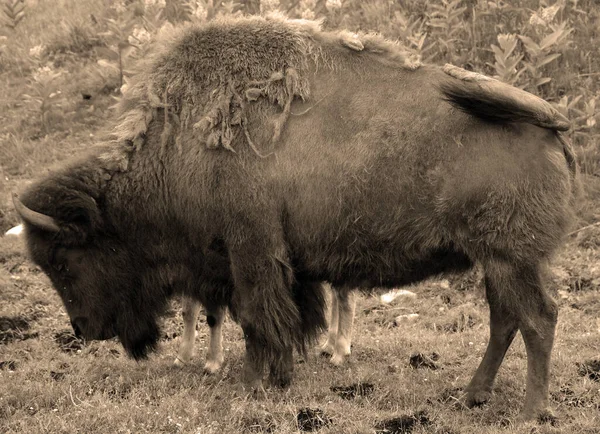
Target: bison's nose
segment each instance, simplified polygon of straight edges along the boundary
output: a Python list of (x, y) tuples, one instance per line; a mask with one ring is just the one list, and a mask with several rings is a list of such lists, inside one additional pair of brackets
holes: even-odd
[(77, 317), (71, 321), (71, 324), (74, 331), (75, 336), (78, 337), (83, 337), (85, 329), (85, 324), (87, 323), (87, 319), (82, 317)]

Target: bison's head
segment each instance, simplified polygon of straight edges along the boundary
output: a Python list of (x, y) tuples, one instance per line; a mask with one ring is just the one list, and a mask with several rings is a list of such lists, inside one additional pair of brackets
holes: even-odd
[(96, 199), (91, 195), (78, 189), (67, 189), (45, 184), (32, 188), (19, 199), (18, 195), (13, 196), (14, 206), (24, 222), (28, 248), (33, 261), (38, 264), (49, 277), (60, 296), (68, 313), (75, 333), (87, 339), (106, 339), (118, 336), (128, 353), (136, 359), (145, 358), (148, 352), (155, 347), (159, 336), (157, 318), (166, 300), (154, 300), (145, 293), (143, 266), (130, 247), (108, 223)]

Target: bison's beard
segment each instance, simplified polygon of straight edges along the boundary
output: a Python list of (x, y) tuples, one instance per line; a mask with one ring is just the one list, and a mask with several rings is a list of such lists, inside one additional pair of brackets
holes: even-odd
[(119, 338), (128, 355), (136, 360), (142, 360), (147, 358), (148, 354), (155, 350), (160, 336), (160, 331), (156, 321), (145, 321), (134, 325), (130, 324), (128, 325), (130, 326), (120, 330), (119, 334)]

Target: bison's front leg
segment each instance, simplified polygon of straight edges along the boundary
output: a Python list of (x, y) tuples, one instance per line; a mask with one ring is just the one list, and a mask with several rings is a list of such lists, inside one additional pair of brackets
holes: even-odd
[(286, 388), (291, 384), (294, 366), (293, 363), (293, 349), (291, 346), (284, 350), (280, 357), (276, 360), (271, 361), (269, 376), (269, 383), (274, 386), (282, 388)]
[(269, 239), (265, 237), (261, 240), (239, 246), (230, 250), (231, 267), (235, 286), (233, 302), (236, 315), (245, 333), (246, 345), (246, 355), (245, 378), (247, 384), (254, 389), (260, 388), (265, 366), (270, 366), (278, 384), (288, 385), (291, 380), (290, 358), (291, 348), (302, 342), (302, 325), (299, 310), (296, 304), (292, 288), (293, 277), (291, 268), (282, 242), (274, 246), (264, 243)]
[(260, 339), (257, 338), (255, 328), (251, 325), (246, 325), (242, 324), (242, 328), (244, 333), (245, 345), (246, 350), (244, 366), (243, 382), (249, 391), (255, 393), (264, 390), (262, 382), (264, 373), (264, 351), (261, 344)]

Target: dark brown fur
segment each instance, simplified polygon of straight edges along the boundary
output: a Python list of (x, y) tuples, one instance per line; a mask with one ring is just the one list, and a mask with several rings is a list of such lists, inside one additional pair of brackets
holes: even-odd
[[(323, 318), (317, 282), (328, 280), (338, 287), (377, 287), (413, 282), (445, 270), (464, 270), (477, 261), (485, 268), (492, 332), (487, 354), (467, 390), (468, 404), (477, 404), (489, 398), (496, 372), (517, 330), (522, 332), (528, 352), (528, 381), (524, 415), (529, 418), (547, 411), (549, 366), (557, 308), (542, 286), (539, 269), (558, 247), (570, 224), (575, 173), (567, 143), (555, 132), (502, 116), (495, 120), (491, 109), (483, 120), (475, 115), (483, 99), (462, 94), (457, 111), (438, 89), (443, 82), (462, 86), (436, 66), (408, 67), (402, 49), (365, 37), (362, 52), (346, 47), (338, 34), (322, 33), (309, 26), (307, 39), (320, 56), (306, 55), (307, 67), (300, 76), (309, 83), (311, 99), (294, 101), (278, 142), (273, 144), (273, 130), (265, 127), (287, 110), (266, 97), (246, 105), (243, 113), (252, 136), (234, 133), (229, 150), (212, 147), (191, 126), (179, 122), (170, 130), (177, 143), (160, 139), (172, 114), (142, 99), (130, 98), (119, 124), (119, 142), (33, 185), (22, 198), (26, 206), (55, 218), (62, 228), (58, 234), (44, 233), (27, 224), (28, 241), (34, 260), (50, 273), (72, 319), (91, 337), (117, 333), (134, 356), (144, 355), (157, 339), (156, 321), (173, 289), (179, 285), (192, 294), (212, 293), (210, 282), (223, 278), (230, 295), (229, 305), (245, 331), (247, 347), (247, 377), (255, 385), (267, 363), (277, 379), (287, 379), (291, 347), (301, 346), (316, 329), (305, 318)], [(268, 29), (266, 22), (254, 17), (226, 24), (239, 30)], [(224, 276), (211, 276), (207, 263), (214, 253), (226, 263)], [(180, 83), (204, 84), (182, 72)], [(173, 52), (183, 48), (176, 43), (194, 43), (194, 37), (174, 41)], [(143, 124), (127, 123), (128, 113)], [(205, 282), (211, 289), (198, 291), (196, 286)]]

